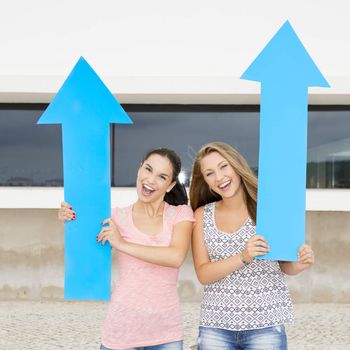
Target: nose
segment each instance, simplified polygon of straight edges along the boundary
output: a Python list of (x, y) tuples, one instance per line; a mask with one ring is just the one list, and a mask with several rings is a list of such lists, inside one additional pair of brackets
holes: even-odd
[(219, 182), (223, 180), (224, 179), (224, 175), (222, 171), (219, 170), (215, 172), (215, 176), (216, 182)]
[(147, 179), (150, 184), (154, 184), (155, 182), (156, 176), (153, 174), (149, 174), (147, 178)]

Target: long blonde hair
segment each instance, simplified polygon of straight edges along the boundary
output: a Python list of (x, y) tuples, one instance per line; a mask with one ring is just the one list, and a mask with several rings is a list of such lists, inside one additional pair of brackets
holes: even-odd
[(193, 165), (190, 189), (190, 201), (192, 209), (195, 210), (199, 207), (212, 202), (222, 200), (221, 196), (211, 190), (205, 181), (200, 166), (201, 160), (207, 155), (213, 152), (217, 152), (218, 153), (227, 160), (234, 170), (240, 177), (246, 203), (249, 214), (253, 221), (256, 222), (257, 190), (257, 178), (250, 168), (246, 161), (234, 148), (227, 144), (222, 142), (213, 142), (205, 145), (198, 151)]

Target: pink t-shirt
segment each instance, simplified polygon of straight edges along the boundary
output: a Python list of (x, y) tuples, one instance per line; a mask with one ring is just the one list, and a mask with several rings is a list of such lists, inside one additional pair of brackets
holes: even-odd
[[(102, 344), (106, 347), (113, 349), (123, 349), (133, 347), (156, 345), (183, 339), (182, 321), (177, 290), (178, 268), (166, 267), (146, 262), (118, 251), (118, 263), (119, 273), (115, 291), (113, 293), (102, 332)], [(124, 239), (131, 242), (151, 246), (168, 246), (171, 241), (174, 226), (180, 221), (194, 221), (192, 209), (188, 205), (173, 206), (165, 203), (163, 215), (163, 231), (157, 235), (151, 236), (140, 231), (134, 226), (132, 219), (132, 206), (124, 208), (113, 208), (112, 217), (117, 224)]]

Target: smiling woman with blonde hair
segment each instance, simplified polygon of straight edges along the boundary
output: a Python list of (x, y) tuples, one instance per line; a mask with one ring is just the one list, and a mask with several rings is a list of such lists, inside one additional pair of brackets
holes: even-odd
[(255, 223), (256, 219), (257, 184), (257, 179), (246, 161), (237, 151), (227, 144), (222, 142), (212, 142), (202, 147), (197, 154), (193, 167), (190, 191), (190, 200), (193, 211), (194, 210), (203, 205), (212, 202), (221, 200), (221, 196), (210, 189), (209, 185), (206, 183), (202, 174), (200, 164), (202, 159), (207, 155), (213, 152), (219, 153), (235, 170), (241, 178), (246, 202), (250, 216)]
[(292, 304), (283, 273), (294, 275), (310, 267), (314, 262), (313, 252), (309, 246), (303, 245), (299, 251), (299, 262), (287, 262), (256, 259), (254, 257), (266, 255), (270, 248), (263, 236), (257, 235), (255, 231), (257, 199), (257, 180), (244, 158), (234, 149), (225, 143), (214, 142), (201, 147), (194, 162), (190, 193), (191, 206), (195, 211), (195, 224), (192, 239), (192, 249), (195, 268), (198, 279), (205, 286), (201, 309), (198, 343), (198, 350), (271, 349), (284, 350), (288, 348), (284, 324), (292, 321), (293, 317)]

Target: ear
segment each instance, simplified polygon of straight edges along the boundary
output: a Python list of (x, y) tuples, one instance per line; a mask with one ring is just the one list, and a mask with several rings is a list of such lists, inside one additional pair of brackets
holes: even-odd
[(176, 181), (175, 181), (173, 182), (172, 182), (166, 191), (168, 193), (171, 191), (176, 184)]

